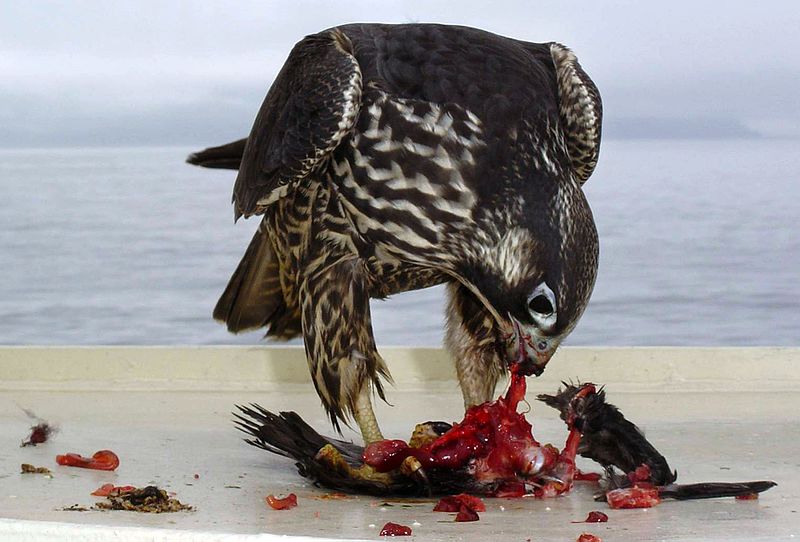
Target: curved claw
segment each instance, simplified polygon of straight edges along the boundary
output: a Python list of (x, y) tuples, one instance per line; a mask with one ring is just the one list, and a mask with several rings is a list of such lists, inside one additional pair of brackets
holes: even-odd
[(412, 477), (417, 483), (425, 488), (428, 497), (433, 497), (433, 490), (432, 485), (423, 468), (421, 468), (414, 472)]
[(432, 496), (432, 486), (428, 477), (424, 469), (418, 459), (412, 456), (408, 456), (402, 463), (400, 469), (403, 474), (411, 478), (419, 485), (425, 487), (429, 496)]

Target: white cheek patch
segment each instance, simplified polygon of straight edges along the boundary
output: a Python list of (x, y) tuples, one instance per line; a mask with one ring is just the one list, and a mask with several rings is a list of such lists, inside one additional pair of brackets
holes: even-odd
[(496, 235), (487, 235), (485, 240), (478, 245), (476, 258), (492, 269), (494, 275), (500, 277), (510, 290), (531, 273), (531, 257), (536, 246), (536, 242), (528, 230), (518, 227), (512, 227), (502, 233), (489, 232)]

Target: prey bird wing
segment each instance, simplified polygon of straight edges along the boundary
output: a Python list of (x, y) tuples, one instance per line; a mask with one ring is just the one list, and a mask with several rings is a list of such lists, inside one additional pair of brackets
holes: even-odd
[(361, 71), (353, 54), (351, 41), (341, 31), (333, 30), (329, 32), (306, 37), (295, 46), (272, 86), (256, 118), (244, 149), (233, 197), (236, 217), (257, 214), (286, 194), (291, 186), (322, 167), (331, 153), (351, 130), (359, 111), (361, 96)]

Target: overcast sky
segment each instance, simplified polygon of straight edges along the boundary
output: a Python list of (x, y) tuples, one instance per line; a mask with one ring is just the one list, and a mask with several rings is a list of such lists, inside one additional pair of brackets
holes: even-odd
[(0, 146), (25, 146), (107, 144), (210, 144), (245, 136), (268, 87), (294, 43), (304, 35), (347, 22), (437, 22), (470, 25), (528, 41), (559, 41), (573, 48), (604, 95), (607, 137), (800, 137), (800, 5), (796, 0), (748, 2), (728, 1), (613, 2), (517, 1), (498, 2), (465, 0), (458, 2), (406, 1), (391, 2), (307, 1), (264, 2), (86, 1), (47, 2), (4, 0), (0, 6)]

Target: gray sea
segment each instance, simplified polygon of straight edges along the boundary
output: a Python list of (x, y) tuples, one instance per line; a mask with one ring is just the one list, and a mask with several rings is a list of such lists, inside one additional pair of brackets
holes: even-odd
[[(212, 309), (257, 225), (256, 219), (233, 224), (230, 197), (234, 173), (194, 169), (182, 161), (191, 148), (96, 148), (82, 149), (0, 150), (0, 344), (259, 344), (260, 333), (233, 336), (210, 318)], [(585, 345), (800, 345), (800, 182), (797, 141), (737, 140), (733, 141), (605, 141), (598, 170), (585, 187), (601, 236), (601, 266), (596, 288), (586, 314), (566, 344)], [(439, 287), (373, 302), (373, 318), (378, 344), (440, 345), (443, 325), (443, 289)]]

